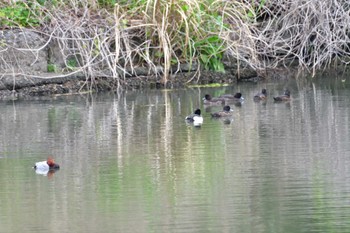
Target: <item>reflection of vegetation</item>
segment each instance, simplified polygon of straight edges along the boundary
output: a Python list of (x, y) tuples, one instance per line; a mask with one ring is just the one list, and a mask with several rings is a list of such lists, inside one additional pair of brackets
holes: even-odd
[(79, 111), (74, 107), (53, 107), (48, 110), (48, 128), (50, 132), (59, 134), (61, 130), (62, 124), (68, 123), (67, 124), (70, 129), (74, 131), (77, 128), (81, 127), (83, 123), (82, 118), (81, 112)]
[[(144, 220), (146, 231), (159, 232), (160, 227), (177, 226), (185, 219), (201, 231), (221, 228), (223, 222), (234, 219), (234, 223), (228, 223), (228, 227), (239, 225), (239, 232), (254, 232), (262, 228), (267, 232), (307, 232), (310, 228), (326, 232), (339, 231), (339, 220), (350, 214), (344, 203), (348, 187), (343, 182), (346, 169), (337, 163), (347, 156), (342, 154), (341, 139), (329, 142), (329, 138), (346, 138), (346, 128), (335, 131), (335, 124), (344, 123), (349, 115), (345, 101), (328, 101), (334, 86), (327, 86), (312, 92), (308, 89), (299, 91), (300, 98), (292, 104), (292, 110), (270, 102), (265, 106), (249, 102), (241, 108), (235, 108), (234, 122), (230, 125), (223, 125), (221, 121), (211, 121), (204, 111), (205, 123), (202, 128), (194, 128), (186, 125), (183, 118), (195, 106), (201, 106), (201, 97), (207, 90), (215, 94), (231, 92), (232, 88), (191, 89), (161, 92), (150, 90), (130, 92), (119, 98), (96, 100), (88, 104), (78, 102), (78, 98), (65, 103), (51, 101), (47, 104), (43, 102), (33, 111), (33, 105), (16, 103), (16, 115), (12, 116), (13, 106), (3, 108), (4, 113), (0, 120), (6, 122), (4, 115), (11, 116), (12, 124), (3, 124), (2, 145), (15, 145), (16, 151), (22, 158), (0, 159), (1, 208), (16, 221), (16, 217), (41, 208), (42, 199), (53, 201), (52, 211), (64, 212), (67, 222), (76, 223), (74, 218), (81, 219), (81, 211), (88, 213), (87, 217), (102, 215), (100, 221), (114, 219), (119, 225), (129, 227), (135, 221)], [(56, 152), (62, 153), (62, 158), (67, 166), (58, 173), (54, 182), (47, 184), (43, 177), (31, 176), (30, 164), (20, 152), (37, 147), (47, 149), (48, 144), (53, 144)], [(338, 92), (340, 97), (347, 96), (345, 88)], [(17, 139), (26, 134), (27, 142)], [(336, 158), (328, 155), (329, 151), (336, 154)], [(349, 229), (349, 224), (345, 223), (342, 229)], [(318, 107), (314, 104), (315, 99), (321, 103)], [(286, 143), (275, 143), (282, 138)], [(323, 168), (316, 162), (322, 161)], [(330, 106), (332, 111), (325, 111)], [(343, 114), (336, 114), (339, 109)], [(319, 149), (320, 144), (326, 145)], [(337, 104), (345, 105), (339, 108)]]
[(323, 232), (331, 232), (329, 233), (337, 232), (336, 223), (333, 221), (335, 217), (331, 212), (326, 212), (327, 209), (331, 209), (336, 201), (331, 199), (326, 202), (327, 196), (328, 191), (324, 184), (324, 177), (321, 176), (323, 170), (315, 166), (315, 174), (313, 174), (313, 183), (312, 192), (311, 207), (314, 211), (313, 210), (312, 216), (313, 220), (320, 223), (318, 231)]
[(68, 113), (68, 118), (69, 124), (72, 128), (73, 129), (81, 127), (83, 122), (82, 120), (83, 116), (80, 111), (77, 110), (76, 107), (72, 106), (73, 107), (66, 109), (68, 110), (67, 115)]
[[(122, 139), (119, 143), (119, 152), (110, 157), (99, 174), (99, 184), (98, 191), (102, 208), (115, 212), (127, 212), (134, 208), (140, 208), (133, 205), (147, 205), (142, 208), (153, 213), (154, 218), (148, 221), (157, 221), (157, 215), (165, 211), (164, 206), (181, 205), (182, 197), (190, 194), (199, 197), (197, 202), (204, 202), (209, 198), (213, 198), (211, 192), (223, 184), (219, 181), (223, 181), (225, 172), (224, 166), (225, 162), (224, 158), (225, 148), (222, 144), (217, 142), (216, 138), (220, 138), (223, 130), (222, 124), (215, 124), (209, 129), (196, 129), (186, 126), (185, 122), (177, 128), (173, 129), (174, 121), (169, 121), (166, 114), (158, 114), (170, 108), (169, 115), (177, 107), (168, 107), (174, 104), (170, 102), (157, 106), (158, 111), (147, 111), (155, 106), (149, 106), (140, 111), (136, 109), (126, 115), (135, 117), (123, 121), (122, 128), (113, 134), (118, 135), (122, 133)], [(143, 119), (145, 113), (151, 114), (152, 122), (145, 122), (138, 124), (138, 119)], [(164, 92), (164, 99), (172, 100), (172, 92)], [(137, 147), (129, 146), (138, 144)]]
[[(14, 158), (1, 158), (0, 163), (0, 183), (1, 189), (0, 193), (2, 218), (4, 217), (10, 219), (12, 223), (17, 222), (21, 222), (24, 220), (22, 215), (20, 213), (25, 210), (28, 205), (28, 200), (33, 200), (33, 192), (30, 191), (33, 187), (28, 186), (33, 183), (31, 183), (29, 177), (33, 177), (33, 170), (29, 167), (33, 165), (26, 159), (22, 157), (26, 154), (21, 154), (21, 159), (20, 157)], [(3, 224), (0, 228), (5, 232), (3, 227), (7, 224)]]
[(56, 132), (58, 126), (56, 125), (59, 123), (56, 118), (56, 108), (52, 108), (48, 109), (48, 128), (49, 132)]
[[(113, 212), (122, 212), (130, 210), (130, 206), (133, 206), (137, 203), (143, 203), (144, 198), (150, 205), (156, 204), (159, 199), (155, 194), (156, 190), (156, 185), (153, 181), (150, 173), (151, 171), (150, 167), (144, 161), (145, 158), (139, 158), (140, 161), (129, 162), (131, 164), (122, 166), (115, 163), (115, 161), (110, 161), (108, 166), (99, 175), (99, 180), (98, 191), (102, 202), (106, 202), (103, 207)], [(136, 193), (131, 190), (139, 190)]]

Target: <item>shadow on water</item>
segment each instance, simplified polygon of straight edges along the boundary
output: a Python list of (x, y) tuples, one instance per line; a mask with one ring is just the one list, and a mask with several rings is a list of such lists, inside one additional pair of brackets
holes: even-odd
[[(12, 101), (0, 103), (0, 150), (1, 220), (0, 232), (36, 232), (40, 231), (79, 232), (98, 232), (103, 228), (107, 232), (193, 232), (349, 232), (350, 224), (344, 220), (350, 218), (350, 210), (347, 195), (350, 191), (349, 178), (350, 162), (349, 125), (350, 108), (348, 102), (350, 96), (348, 80), (325, 79), (252, 84), (241, 84), (233, 87), (127, 91), (115, 94), (58, 97), (32, 101)], [(207, 93), (214, 96), (241, 91), (245, 99), (241, 106), (232, 105), (233, 113), (230, 119), (212, 119), (210, 113), (222, 110), (222, 106), (203, 107), (202, 97)], [(61, 170), (47, 178), (37, 174), (32, 170), (33, 163), (44, 159), (51, 154), (61, 166)], [(201, 107), (204, 121), (200, 128), (186, 123), (184, 117)], [(289, 103), (274, 103), (272, 97), (282, 93), (285, 88), (290, 88), (292, 99)], [(263, 88), (268, 89), (268, 100), (254, 103), (253, 96)]]

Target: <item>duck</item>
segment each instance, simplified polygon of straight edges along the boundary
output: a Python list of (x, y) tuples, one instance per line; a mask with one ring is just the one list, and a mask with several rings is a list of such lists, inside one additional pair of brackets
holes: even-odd
[(266, 89), (262, 89), (261, 93), (257, 93), (253, 98), (254, 101), (266, 100), (267, 98), (267, 91)]
[(229, 105), (225, 105), (223, 108), (223, 110), (218, 112), (213, 113), (210, 115), (214, 118), (224, 117), (228, 117), (232, 116), (232, 111), (233, 111), (230, 107)]
[(44, 172), (48, 173), (50, 171), (55, 171), (60, 169), (60, 166), (56, 163), (55, 163), (53, 158), (51, 157), (47, 157), (49, 158), (45, 161), (36, 162), (34, 167), (33, 168), (40, 173), (40, 172)]
[(219, 98), (222, 98), (226, 100), (240, 101), (244, 100), (244, 99), (241, 93), (239, 92), (235, 93), (234, 95), (230, 94), (225, 94), (220, 96)]
[(202, 125), (203, 121), (203, 117), (201, 115), (201, 111), (200, 109), (196, 109), (193, 114), (191, 114), (187, 116), (186, 116), (185, 120), (190, 123), (192, 123), (196, 126), (198, 126)]
[(233, 95), (229, 94), (227, 94), (223, 95), (218, 98), (224, 98), (226, 106), (228, 104), (232, 104), (238, 107), (241, 107), (244, 100), (244, 99), (241, 93), (239, 92)]
[(206, 94), (203, 99), (203, 103), (206, 105), (223, 105), (225, 103), (225, 99), (223, 98), (212, 97), (210, 94)]
[(276, 103), (277, 102), (288, 101), (292, 98), (290, 96), (290, 92), (288, 89), (284, 91), (284, 94), (279, 96), (273, 97)]

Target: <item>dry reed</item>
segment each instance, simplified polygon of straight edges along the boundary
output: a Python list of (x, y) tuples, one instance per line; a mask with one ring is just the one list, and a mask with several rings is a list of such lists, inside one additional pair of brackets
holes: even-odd
[[(289, 65), (296, 62), (300, 68), (308, 70), (314, 74), (317, 70), (326, 68), (336, 61), (345, 64), (349, 63), (349, 49), (350, 5), (348, 1), (334, 0), (319, 1), (315, 0), (286, 0), (256, 1), (251, 0), (233, 1), (218, 0), (214, 1), (193, 0), (145, 0), (137, 5), (117, 4), (111, 9), (101, 7), (97, 0), (68, 0), (51, 4), (49, 0), (43, 5), (33, 3), (29, 9), (35, 8), (32, 13), (41, 20), (41, 24), (30, 29), (46, 35), (47, 41), (41, 49), (54, 42), (58, 45), (66, 67), (63, 71), (66, 75), (82, 71), (88, 80), (98, 76), (117, 78), (119, 85), (128, 75), (136, 75), (135, 67), (146, 67), (150, 74), (160, 75), (165, 83), (171, 74), (179, 71), (180, 63), (201, 64), (208, 68), (204, 63), (219, 64), (224, 54), (235, 59), (242, 66), (249, 66), (257, 70)], [(5, 51), (0, 49), (0, 58)], [(73, 65), (68, 62), (73, 60), (77, 62)], [(15, 21), (11, 27), (16, 27)], [(0, 3), (3, 7), (7, 3)]]

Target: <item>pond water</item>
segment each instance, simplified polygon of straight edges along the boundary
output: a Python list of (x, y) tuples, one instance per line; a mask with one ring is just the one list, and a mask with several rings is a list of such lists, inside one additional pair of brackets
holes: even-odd
[[(223, 232), (350, 232), (350, 81), (334, 79), (296, 80), (283, 82), (250, 84), (240, 84), (232, 87), (192, 88), (177, 90), (143, 90), (94, 95), (63, 96), (29, 101), (24, 100), (0, 102), (0, 232)], [(202, 97), (208, 93), (214, 96), (241, 91), (245, 99), (241, 106), (232, 105), (233, 111), (232, 121), (210, 119), (210, 113), (222, 107), (203, 108)], [(32, 168), (35, 162), (45, 160), (51, 154), (62, 168), (55, 173), (44, 175), (37, 174)], [(204, 120), (202, 128), (186, 124), (183, 118), (198, 107), (202, 109)], [(285, 87), (291, 90), (292, 100), (287, 103), (273, 103), (272, 96), (282, 93)], [(269, 93), (268, 102), (254, 102), (252, 96), (265, 87)]]

